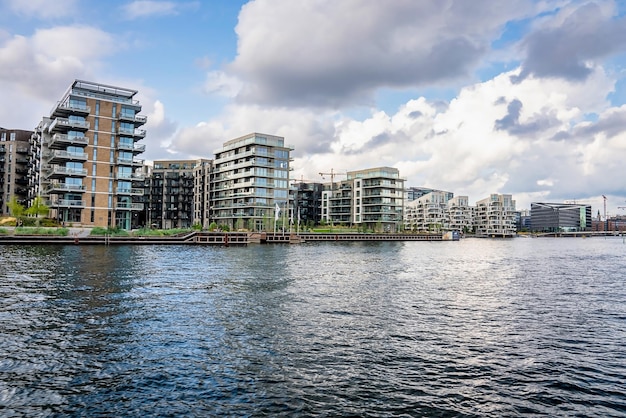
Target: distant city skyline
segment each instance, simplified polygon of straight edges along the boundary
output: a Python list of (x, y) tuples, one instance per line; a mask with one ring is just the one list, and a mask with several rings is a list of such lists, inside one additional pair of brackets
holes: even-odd
[(293, 178), (322, 181), (319, 172), (357, 170), (382, 166), (397, 167), (409, 186), (431, 187), (469, 196), (471, 203), (497, 192), (514, 195), (518, 208), (529, 208), (531, 202), (575, 202), (593, 205), (593, 213), (602, 212), (606, 195), (608, 215), (626, 215), (626, 182), (623, 177), (626, 151), (626, 3), (612, 0), (592, 1), (573, 0), (465, 1), (376, 2), (370, 1), (312, 2), (303, 0), (129, 1), (57, 0), (52, 8), (45, 0), (0, 0), (0, 127), (32, 130), (75, 78), (136, 89), (147, 118), (146, 160), (211, 158), (225, 141), (254, 131), (285, 137), (285, 143), (294, 147)]

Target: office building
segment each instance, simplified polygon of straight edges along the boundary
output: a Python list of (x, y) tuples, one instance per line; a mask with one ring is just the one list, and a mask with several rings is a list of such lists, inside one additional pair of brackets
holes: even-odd
[(589, 205), (570, 203), (548, 203), (538, 202), (536, 203), (531, 203), (530, 218), (530, 227), (532, 231), (541, 232), (574, 232), (591, 230), (592, 224), (591, 206)]

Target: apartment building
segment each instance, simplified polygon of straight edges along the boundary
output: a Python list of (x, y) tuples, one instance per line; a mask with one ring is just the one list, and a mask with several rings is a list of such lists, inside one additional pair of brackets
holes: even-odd
[(52, 109), (49, 116), (43, 117), (32, 137), (33, 152), (40, 160), (34, 164), (31, 196), (38, 194), (46, 197), (52, 216), (61, 222), (86, 226), (117, 227), (130, 230), (136, 213), (144, 210), (143, 204), (139, 202), (143, 189), (133, 186), (144, 177), (135, 171), (143, 166), (143, 160), (135, 158), (145, 150), (145, 146), (137, 143), (146, 136), (145, 130), (139, 128), (147, 122), (147, 117), (138, 114), (141, 110), (141, 105), (135, 98), (137, 91), (120, 87), (79, 80), (75, 80)]
[(339, 224), (356, 225), (368, 230), (377, 230), (381, 232), (398, 232), (403, 221), (404, 185), (404, 179), (400, 177), (399, 172), (396, 168), (388, 167), (377, 167), (368, 169), (346, 172), (347, 179), (337, 183), (333, 182), (324, 186), (322, 196), (321, 219), (331, 224)]
[(282, 137), (258, 133), (252, 133), (224, 143), (223, 148), (216, 151), (210, 185), (210, 218), (219, 225), (225, 225), (231, 229), (272, 230), (277, 211), (281, 216), (289, 213), (289, 175), (291, 158), (290, 153), (293, 148), (285, 145)]
[(316, 225), (320, 223), (321, 217), (321, 212), (320, 210), (322, 198), (323, 184), (315, 182), (308, 183), (303, 181), (293, 184), (294, 203), (293, 205), (296, 211), (295, 222), (297, 222), (298, 216), (302, 225)]
[(405, 189), (405, 203), (407, 203), (415, 200), (432, 192), (441, 192), (445, 194), (448, 201), (454, 197), (454, 193), (437, 189), (422, 187), (418, 187), (412, 186)]
[(429, 232), (440, 232), (444, 230), (448, 230), (449, 220), (448, 208), (449, 196), (449, 192), (437, 191), (432, 191), (412, 201), (405, 204), (404, 223), (405, 228), (414, 232), (424, 233)]
[(458, 231), (463, 233), (468, 232), (473, 230), (474, 222), (474, 208), (469, 205), (469, 200), (468, 196), (457, 196), (448, 200), (447, 210), (448, 212), (448, 222), (447, 229), (451, 231)]
[(30, 159), (29, 155), (30, 151), (30, 138), (33, 131), (17, 130), (12, 130), (0, 128), (0, 214), (9, 214), (8, 204), (13, 196), (21, 205), (28, 206), (28, 175)]
[(515, 202), (510, 194), (491, 194), (489, 197), (481, 200), (476, 203), (474, 222), (476, 235), (490, 237), (510, 237), (515, 236), (516, 232), (515, 211)]
[(194, 182), (194, 204), (193, 208), (194, 212), (193, 217), (193, 225), (200, 225), (205, 229), (207, 229), (211, 223), (210, 214), (210, 179), (213, 168), (213, 160), (203, 159), (198, 159), (195, 163), (193, 172)]
[(149, 225), (162, 229), (181, 228), (189, 228), (199, 222), (196, 218), (196, 197), (201, 198), (201, 193), (196, 194), (196, 190), (204, 190), (204, 186), (196, 184), (203, 178), (196, 175), (199, 166), (204, 167), (211, 160), (200, 159), (196, 160), (164, 160), (154, 161), (151, 173), (145, 182), (146, 192), (148, 199), (147, 217)]

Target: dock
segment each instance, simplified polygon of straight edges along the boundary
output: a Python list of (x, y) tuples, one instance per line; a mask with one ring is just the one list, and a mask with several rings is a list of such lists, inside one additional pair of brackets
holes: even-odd
[(227, 247), (232, 246), (244, 246), (252, 244), (299, 244), (307, 242), (338, 242), (391, 241), (454, 241), (459, 239), (441, 234), (380, 234), (358, 233), (279, 233), (257, 232), (216, 232), (194, 231), (186, 234), (174, 236), (81, 236), (23, 235), (0, 235), (0, 245), (8, 244), (23, 245), (41, 244), (76, 245), (214, 245)]

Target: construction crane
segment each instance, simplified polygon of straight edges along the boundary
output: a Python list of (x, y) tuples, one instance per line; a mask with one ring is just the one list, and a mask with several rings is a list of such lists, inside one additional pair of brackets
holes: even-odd
[(331, 187), (334, 183), (334, 177), (337, 175), (347, 175), (347, 173), (339, 172), (341, 173), (335, 172), (333, 168), (332, 167), (329, 173), (321, 172), (319, 173), (323, 180), (325, 175), (329, 175), (331, 179)]
[[(334, 187), (334, 180), (335, 176), (339, 175), (343, 175), (347, 176), (347, 173), (339, 172), (335, 172), (333, 168), (331, 168), (330, 172), (326, 173), (327, 172), (319, 172), (319, 173), (323, 180), (326, 175), (330, 176), (331, 182), (331, 198), (333, 197)], [(328, 214), (328, 218), (330, 219), (331, 223), (331, 228), (333, 225), (333, 220), (331, 210), (330, 202), (329, 201)]]
[(604, 202), (604, 213), (605, 227), (605, 231), (609, 230), (608, 229), (608, 221), (606, 209), (607, 203), (607, 197), (604, 195), (602, 195)]

